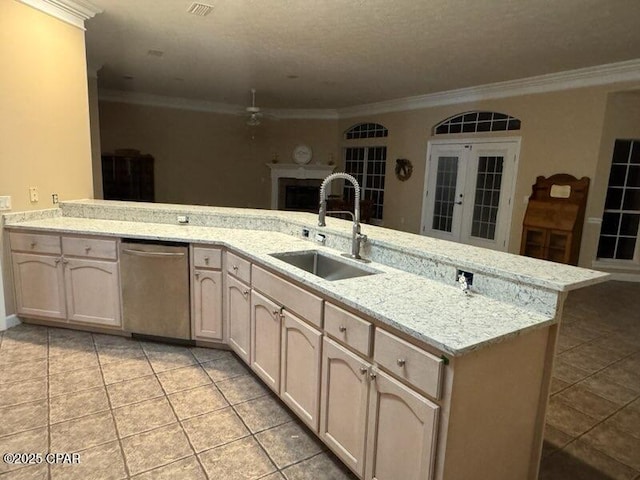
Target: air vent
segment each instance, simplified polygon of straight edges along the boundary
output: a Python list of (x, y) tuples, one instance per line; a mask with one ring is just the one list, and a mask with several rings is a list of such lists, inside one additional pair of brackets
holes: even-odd
[(188, 13), (199, 16), (206, 16), (212, 11), (213, 7), (209, 5), (195, 2), (191, 4), (191, 6), (187, 9)]
[(164, 55), (164, 52), (159, 50), (148, 50), (147, 54), (150, 56), (161, 57)]

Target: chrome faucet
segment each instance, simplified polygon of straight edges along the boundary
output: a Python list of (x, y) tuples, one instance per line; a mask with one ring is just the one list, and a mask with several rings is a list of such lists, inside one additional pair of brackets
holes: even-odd
[(328, 213), (347, 213), (352, 216), (353, 221), (351, 253), (346, 255), (355, 259), (361, 259), (360, 253), (360, 247), (367, 239), (366, 235), (361, 234), (360, 217), (360, 187), (356, 179), (352, 176), (345, 173), (338, 172), (329, 175), (323, 181), (320, 188), (320, 202), (318, 224), (320, 226), (326, 226), (325, 219), (327, 212), (326, 186), (333, 180), (340, 178), (347, 180), (353, 184), (355, 193), (354, 204), (354, 213), (347, 211), (332, 211)]

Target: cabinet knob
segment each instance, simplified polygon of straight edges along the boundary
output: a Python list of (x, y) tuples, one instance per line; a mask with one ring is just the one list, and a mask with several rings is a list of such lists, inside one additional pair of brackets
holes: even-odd
[(249, 291), (247, 290), (245, 290), (242, 292), (245, 297), (249, 294)]
[(62, 258), (58, 258), (54, 260), (54, 263), (57, 265), (60, 263), (61, 259)]
[(272, 310), (274, 311), (272, 312), (274, 316), (280, 315), (279, 314), (280, 312), (277, 308), (276, 310)]
[(37, 242), (33, 241), (30, 244), (30, 246), (32, 249), (36, 247), (35, 246), (37, 245)]
[(63, 258), (62, 261), (63, 264), (65, 265), (69, 263), (69, 261), (67, 259)]
[(209, 265), (209, 256), (205, 256), (204, 259), (206, 265)]
[(370, 379), (373, 381), (375, 380), (377, 376), (375, 372), (371, 372), (369, 375)]
[(85, 249), (85, 253), (87, 253), (88, 254), (91, 250), (91, 246), (86, 246)]
[(347, 328), (346, 326), (342, 325), (339, 326), (339, 331), (343, 333), (346, 332)]
[(361, 366), (360, 369), (359, 368), (361, 374), (364, 375), (368, 372), (368, 368), (365, 366)]
[(194, 272), (194, 274), (195, 278), (199, 278), (200, 274), (200, 273), (201, 272), (198, 271)]
[(233, 265), (232, 268), (233, 270), (237, 272), (238, 271), (238, 267), (237, 265)]
[(404, 367), (406, 363), (406, 359), (402, 358), (398, 358), (396, 362), (399, 367)]

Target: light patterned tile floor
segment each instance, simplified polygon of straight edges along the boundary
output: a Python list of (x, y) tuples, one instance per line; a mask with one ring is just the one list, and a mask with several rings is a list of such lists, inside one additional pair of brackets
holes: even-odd
[[(67, 451), (80, 452), (81, 465), (10, 465), (0, 462), (0, 480), (28, 478), (49, 479), (193, 479), (338, 480), (355, 478), (316, 440), (231, 352), (146, 343), (121, 337), (34, 326), (22, 325), (0, 333), (0, 451), (31, 452)], [(540, 480), (640, 480), (640, 284), (610, 282), (571, 293), (566, 303), (564, 321), (559, 339), (540, 476)]]
[(231, 352), (217, 350), (148, 343), (120, 337), (22, 324), (0, 334), (0, 452), (78, 452), (81, 464), (20, 466), (0, 462), (0, 480), (17, 479), (178, 479), (183, 480), (286, 479), (342, 480), (355, 479), (288, 411)]

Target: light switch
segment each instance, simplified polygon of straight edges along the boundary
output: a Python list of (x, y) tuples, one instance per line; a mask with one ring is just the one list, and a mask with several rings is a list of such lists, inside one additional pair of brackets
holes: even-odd
[(0, 196), (0, 211), (7, 210), (11, 210), (11, 196)]

